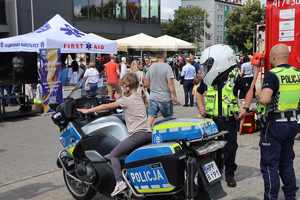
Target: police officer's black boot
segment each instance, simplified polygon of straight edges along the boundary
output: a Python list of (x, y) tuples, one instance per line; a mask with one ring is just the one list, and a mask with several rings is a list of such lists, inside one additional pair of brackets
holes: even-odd
[(226, 182), (228, 187), (236, 187), (237, 185), (236, 181), (234, 177), (235, 176), (226, 176), (225, 179)]

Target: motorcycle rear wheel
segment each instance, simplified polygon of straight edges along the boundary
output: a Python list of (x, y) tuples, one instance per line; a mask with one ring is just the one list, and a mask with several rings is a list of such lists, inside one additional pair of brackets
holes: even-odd
[(97, 192), (89, 185), (82, 183), (79, 182), (69, 177), (65, 171), (63, 171), (63, 175), (65, 183), (67, 187), (67, 188), (73, 197), (77, 200), (91, 200), (95, 196)]

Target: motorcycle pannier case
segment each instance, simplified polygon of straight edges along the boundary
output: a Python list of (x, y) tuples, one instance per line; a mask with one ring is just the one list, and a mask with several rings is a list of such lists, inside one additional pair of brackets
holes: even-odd
[(200, 140), (206, 137), (212, 136), (218, 133), (219, 132), (217, 126), (213, 120), (211, 119), (204, 119), (196, 118), (190, 119), (186, 118), (188, 119), (173, 119), (159, 123), (153, 127), (152, 143), (155, 144), (164, 142), (177, 141), (185, 141)]
[(135, 150), (127, 157), (125, 161), (126, 175), (128, 180), (133, 188), (139, 193), (145, 194), (162, 193), (166, 193), (175, 192), (184, 185), (184, 155), (183, 151), (181, 147), (178, 143), (165, 143), (163, 144), (155, 144), (144, 146)]

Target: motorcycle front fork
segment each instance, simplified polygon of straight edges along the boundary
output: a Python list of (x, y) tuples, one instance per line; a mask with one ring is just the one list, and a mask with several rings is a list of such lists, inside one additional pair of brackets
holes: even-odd
[(195, 185), (194, 180), (197, 169), (194, 168), (198, 165), (196, 165), (196, 159), (192, 157), (188, 157), (185, 164), (186, 164), (186, 176), (185, 193), (185, 200), (194, 200), (195, 194)]

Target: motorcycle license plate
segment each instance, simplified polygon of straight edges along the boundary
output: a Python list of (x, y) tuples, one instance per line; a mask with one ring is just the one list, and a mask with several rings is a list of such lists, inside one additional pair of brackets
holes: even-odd
[(221, 178), (221, 174), (215, 162), (213, 161), (207, 163), (203, 165), (202, 164), (202, 168), (208, 182), (210, 183), (220, 178)]

